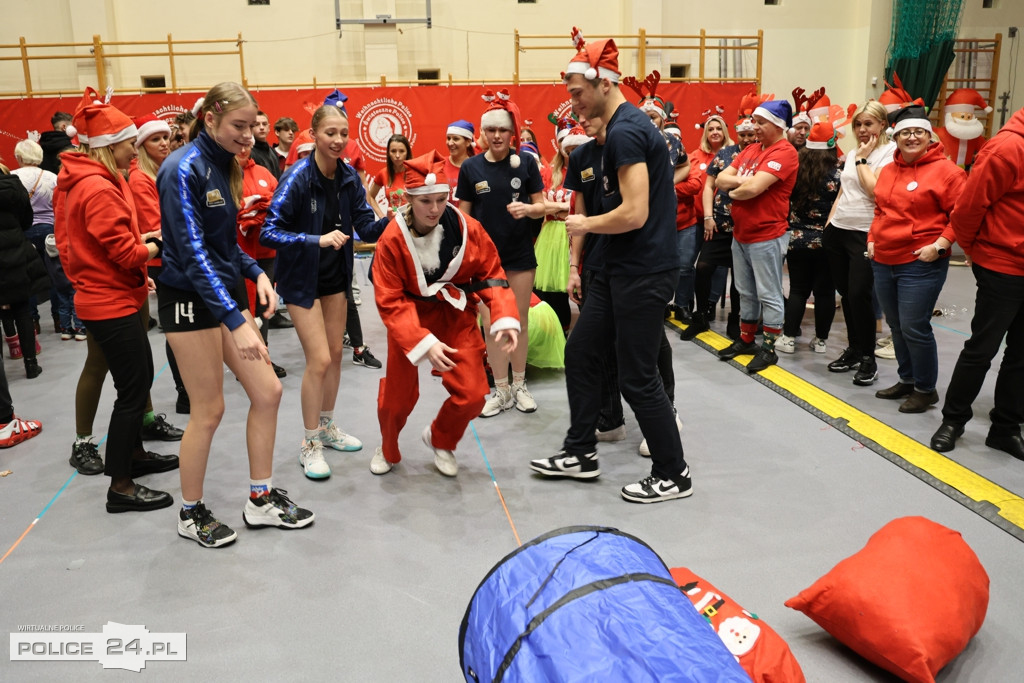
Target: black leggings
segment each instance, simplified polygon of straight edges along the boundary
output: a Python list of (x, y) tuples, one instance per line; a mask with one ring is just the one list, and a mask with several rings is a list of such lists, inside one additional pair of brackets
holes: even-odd
[(874, 277), (871, 262), (865, 257), (867, 232), (835, 228), (831, 224), (826, 226), (822, 239), (823, 247), (826, 251), (830, 271), (836, 289), (842, 298), (842, 307), (847, 328), (848, 345), (861, 356), (873, 355), (875, 346), (875, 318), (872, 299)]
[(30, 304), (28, 300), (10, 304), (10, 308), (1, 311), (4, 334), (12, 337), (16, 331), (25, 361), (31, 361), (36, 359), (35, 344), (35, 333)]
[(835, 315), (835, 291), (829, 271), (828, 259), (823, 249), (791, 249), (787, 255), (787, 260), (790, 284), (789, 293), (785, 306), (784, 334), (790, 337), (798, 337), (808, 298), (813, 293), (814, 301), (815, 336), (823, 340), (827, 340)]

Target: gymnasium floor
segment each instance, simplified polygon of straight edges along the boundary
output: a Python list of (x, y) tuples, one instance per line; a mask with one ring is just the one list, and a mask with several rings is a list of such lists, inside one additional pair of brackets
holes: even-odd
[[(45, 422), (43, 435), (0, 454), (0, 522), (0, 632), (16, 633), (21, 625), (71, 625), (96, 634), (109, 622), (145, 626), (152, 634), (187, 633), (187, 661), (149, 661), (144, 680), (459, 681), (458, 630), (465, 608), (481, 578), (518, 543), (564, 525), (589, 524), (614, 526), (647, 541), (670, 566), (689, 566), (767, 622), (788, 642), (810, 682), (894, 681), (783, 603), (864, 544), (872, 533), (893, 518), (920, 514), (961, 532), (992, 578), (987, 621), (963, 654), (939, 674), (939, 681), (1018, 681), (1024, 638), (1024, 585), (1018, 578), (1024, 562), (1024, 463), (984, 447), (993, 379), (975, 405), (976, 417), (948, 459), (923, 447), (940, 421), (938, 406), (923, 415), (900, 415), (896, 403), (873, 398), (874, 391), (896, 381), (895, 361), (880, 361), (880, 379), (873, 388), (854, 387), (850, 375), (829, 374), (824, 365), (841, 353), (846, 334), (839, 314), (825, 357), (811, 353), (801, 337), (797, 353), (755, 379), (737, 364), (717, 361), (708, 349), (725, 341), (709, 333), (693, 344), (671, 335), (684, 445), (695, 483), (692, 498), (649, 506), (624, 503), (617, 489), (645, 475), (650, 464), (635, 453), (640, 437), (630, 414), (628, 439), (601, 447), (602, 477), (595, 482), (549, 481), (530, 474), (526, 462), (557, 450), (569, 420), (562, 373), (531, 371), (528, 380), (541, 408), (531, 416), (512, 412), (474, 422), (457, 452), (461, 471), (455, 480), (439, 476), (418, 436), (444, 395), (439, 382), (421, 369), (422, 397), (403, 435), (404, 462), (386, 477), (370, 475), (368, 463), (379, 437), (375, 413), (376, 387), (382, 372), (354, 366), (346, 351), (337, 421), (366, 444), (362, 453), (327, 455), (335, 475), (323, 482), (306, 481), (297, 462), (302, 355), (293, 330), (271, 332), (273, 359), (289, 370), (280, 414), (274, 483), (318, 516), (307, 530), (245, 529), (239, 516), (248, 491), (244, 441), (245, 397), (231, 375), (225, 377), (227, 412), (213, 446), (205, 493), (207, 505), (240, 533), (236, 544), (210, 551), (177, 536), (174, 507), (152, 513), (109, 515), (103, 509), (107, 478), (79, 476), (66, 464), (74, 434), (74, 390), (86, 347), (44, 332), (41, 378), (26, 381), (20, 361), (3, 360), (18, 413)], [(953, 267), (938, 305), (951, 315), (933, 319), (940, 348), (942, 395), (969, 326), (975, 286), (969, 269)], [(0, 681), (143, 680), (136, 674), (90, 662), (12, 662), (4, 658)], [(183, 428), (184, 418), (173, 414), (173, 382), (165, 367), (162, 334), (152, 331), (158, 376), (152, 393), (158, 411)], [(384, 333), (366, 284), (360, 311), (367, 341), (380, 358), (386, 357)], [(149, 476), (144, 483), (180, 495), (177, 472)], [(108, 381), (95, 430), (103, 435), (114, 391)], [(149, 443), (150, 449), (174, 453), (176, 444)], [(803, 330), (813, 330), (809, 311)]]

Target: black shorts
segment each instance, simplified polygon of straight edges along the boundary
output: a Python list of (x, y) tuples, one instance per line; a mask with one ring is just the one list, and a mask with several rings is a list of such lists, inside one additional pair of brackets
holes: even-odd
[[(164, 332), (182, 332), (218, 328), (221, 324), (197, 292), (190, 290), (181, 290), (161, 283), (158, 289), (158, 313), (161, 326)], [(241, 311), (248, 311), (248, 301), (244, 281), (240, 280), (229, 292)]]

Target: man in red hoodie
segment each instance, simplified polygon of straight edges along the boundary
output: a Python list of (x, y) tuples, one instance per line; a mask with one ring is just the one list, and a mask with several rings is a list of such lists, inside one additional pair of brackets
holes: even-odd
[(1024, 178), (1019, 170), (1024, 167), (1024, 109), (1020, 109), (1010, 120), (982, 149), (975, 158), (973, 169), (950, 217), (957, 241), (970, 259), (977, 284), (975, 311), (971, 324), (972, 334), (958, 358), (945, 399), (942, 424), (930, 441), (932, 448), (941, 452), (951, 451), (972, 415), (971, 405), (979, 393), (990, 365), (1005, 335), (1006, 347), (996, 382), (990, 428), (985, 444), (1024, 461), (1024, 441), (1019, 427), (1024, 420), (1024, 252), (1019, 248), (1024, 236)]

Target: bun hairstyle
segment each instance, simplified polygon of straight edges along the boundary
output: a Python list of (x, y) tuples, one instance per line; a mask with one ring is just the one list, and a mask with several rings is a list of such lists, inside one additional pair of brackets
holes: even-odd
[[(193, 126), (191, 139), (195, 139), (199, 131), (204, 129), (206, 125), (205, 119), (207, 113), (212, 113), (215, 121), (219, 122), (225, 113), (250, 105), (258, 108), (256, 101), (244, 87), (234, 82), (222, 82), (212, 87), (200, 101), (195, 102), (198, 108), (197, 119)], [(243, 190), (242, 186), (243, 176), (241, 168), (238, 164), (231, 164), (229, 180), (232, 197), (236, 208), (241, 206)]]

